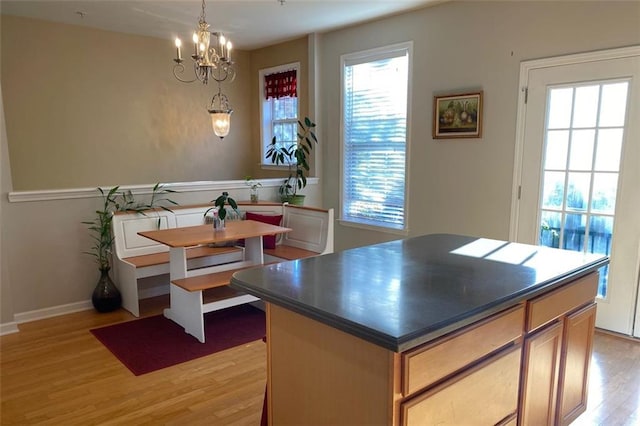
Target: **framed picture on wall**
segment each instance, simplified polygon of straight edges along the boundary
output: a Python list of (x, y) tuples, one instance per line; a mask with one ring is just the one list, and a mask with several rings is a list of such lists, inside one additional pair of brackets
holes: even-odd
[(466, 138), (480, 138), (482, 135), (482, 105), (483, 91), (478, 92), (456, 95), (434, 96), (433, 139)]

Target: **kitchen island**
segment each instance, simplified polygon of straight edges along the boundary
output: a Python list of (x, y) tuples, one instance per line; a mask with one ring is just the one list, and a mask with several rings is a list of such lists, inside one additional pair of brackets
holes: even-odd
[(583, 411), (586, 400), (586, 382), (594, 325), (598, 270), (608, 262), (608, 257), (457, 235), (435, 234), (383, 243), (297, 261), (281, 263), (235, 273), (230, 285), (267, 301), (268, 408), (270, 424), (384, 424), (388, 425), (467, 424), (567, 424)]

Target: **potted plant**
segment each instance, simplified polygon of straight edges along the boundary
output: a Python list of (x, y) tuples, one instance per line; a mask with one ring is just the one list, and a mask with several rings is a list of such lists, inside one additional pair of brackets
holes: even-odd
[(166, 188), (165, 190), (159, 183), (154, 186), (150, 202), (146, 204), (136, 202), (131, 191), (118, 192), (119, 186), (111, 188), (107, 193), (101, 188), (97, 188), (102, 198), (102, 208), (96, 211), (96, 217), (90, 221), (81, 222), (87, 225), (94, 243), (90, 251), (83, 252), (94, 257), (98, 266), (101, 275), (92, 295), (92, 302), (97, 312), (109, 312), (119, 308), (122, 301), (121, 294), (109, 276), (112, 262), (112, 253), (114, 241), (112, 230), (112, 221), (115, 211), (134, 211), (146, 216), (146, 211), (157, 207), (170, 211), (172, 210), (160, 204), (165, 202), (177, 205), (174, 201), (167, 198), (157, 198), (162, 194), (177, 192)]
[(270, 159), (275, 165), (281, 165), (286, 164), (290, 173), (278, 190), (283, 202), (287, 202), (294, 204), (303, 205), (304, 196), (296, 192), (306, 187), (307, 181), (306, 175), (309, 171), (308, 157), (313, 149), (314, 143), (318, 142), (314, 130), (316, 125), (310, 118), (305, 117), (303, 122), (298, 120), (299, 131), (297, 133), (297, 141), (287, 147), (279, 146), (274, 135), (266, 153), (266, 158)]
[(258, 188), (262, 186), (260, 182), (253, 180), (251, 176), (247, 175), (245, 178), (245, 184), (250, 187), (250, 201), (253, 203), (257, 203), (259, 200), (259, 195)]
[(213, 200), (214, 206), (206, 210), (204, 213), (205, 217), (209, 211), (214, 211), (214, 219), (213, 224), (215, 229), (224, 229), (224, 222), (226, 218), (227, 212), (225, 208), (225, 204), (229, 204), (234, 211), (239, 214), (237, 204), (235, 200), (229, 196), (228, 192), (224, 191), (220, 196)]

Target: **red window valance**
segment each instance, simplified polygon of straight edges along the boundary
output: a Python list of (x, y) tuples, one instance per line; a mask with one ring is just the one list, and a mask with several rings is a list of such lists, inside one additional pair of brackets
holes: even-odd
[(297, 78), (296, 69), (287, 71), (270, 74), (265, 76), (265, 99), (274, 98), (276, 99), (289, 96), (292, 97), (297, 97)]

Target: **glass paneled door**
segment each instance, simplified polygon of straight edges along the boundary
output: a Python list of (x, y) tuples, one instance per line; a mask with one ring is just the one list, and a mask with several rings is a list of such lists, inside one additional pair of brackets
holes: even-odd
[(626, 334), (632, 334), (638, 293), (638, 264), (640, 244), (640, 143), (637, 117), (640, 99), (637, 83), (640, 77), (640, 48), (637, 53), (614, 58), (605, 56), (602, 60), (580, 57), (568, 57), (568, 63), (562, 64), (555, 58), (556, 65), (544, 66), (537, 60), (526, 76), (527, 98), (523, 115), (522, 155), (516, 176), (520, 197), (514, 205), (516, 212), (512, 238), (518, 241), (577, 251), (610, 255), (611, 264), (600, 271), (597, 326)]
[[(611, 243), (615, 218), (615, 210), (629, 82), (615, 80), (548, 87), (544, 139), (541, 206), (540, 211), (540, 233), (538, 244), (546, 246), (590, 253), (611, 254)], [(609, 266), (600, 271), (599, 297), (606, 298)]]

